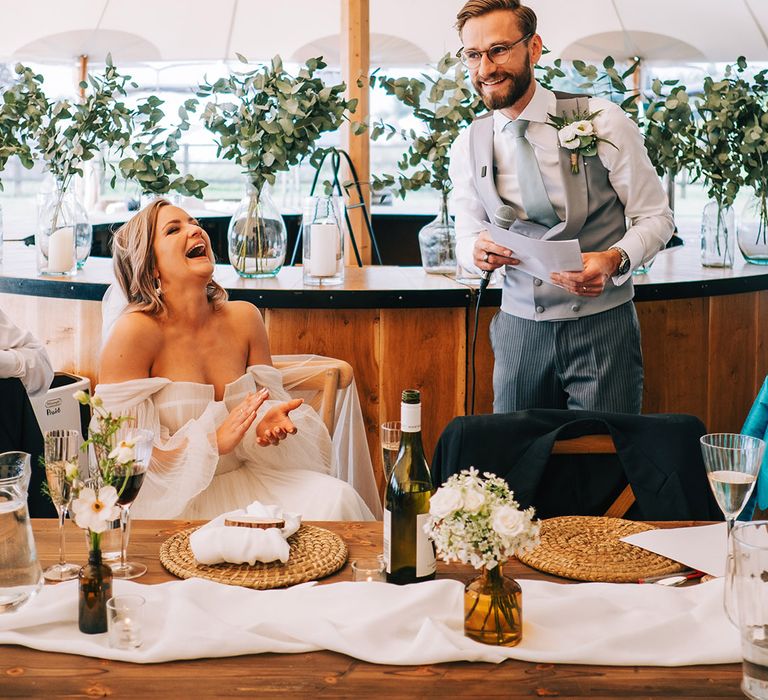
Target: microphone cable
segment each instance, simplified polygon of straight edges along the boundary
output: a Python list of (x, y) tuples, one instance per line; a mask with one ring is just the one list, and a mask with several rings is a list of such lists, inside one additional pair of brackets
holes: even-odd
[(470, 407), (470, 415), (474, 415), (475, 411), (476, 375), (476, 345), (479, 322), (479, 315), (483, 294), (490, 282), (493, 271), (486, 271), (483, 274), (478, 290), (475, 308), (473, 329), (470, 354), (471, 384)]

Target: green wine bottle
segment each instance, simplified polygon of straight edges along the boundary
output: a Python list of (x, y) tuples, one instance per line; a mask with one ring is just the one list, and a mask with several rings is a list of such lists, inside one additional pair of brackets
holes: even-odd
[(397, 458), (386, 490), (384, 520), (384, 548), (388, 583), (405, 584), (424, 581), (435, 578), (436, 566), (434, 548), (423, 529), (428, 516), (432, 484), (429, 468), (424, 455), (421, 434), (421, 412), (420, 393), (416, 390), (406, 390), (402, 392), (401, 415), (401, 441)]

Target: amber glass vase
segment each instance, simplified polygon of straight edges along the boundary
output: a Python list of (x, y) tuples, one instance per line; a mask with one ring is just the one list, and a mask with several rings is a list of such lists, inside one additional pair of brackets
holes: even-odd
[(94, 548), (89, 553), (88, 564), (81, 568), (79, 576), (79, 596), (78, 625), (81, 632), (88, 634), (95, 634), (107, 632), (107, 602), (112, 596), (112, 582), (113, 578), (111, 568), (102, 562), (100, 549)]
[(522, 592), (518, 582), (503, 575), (501, 563), (491, 570), (483, 569), (481, 575), (466, 585), (464, 596), (464, 608), (465, 614), (464, 625), (465, 635), (481, 643), (505, 646), (515, 646), (522, 640)]

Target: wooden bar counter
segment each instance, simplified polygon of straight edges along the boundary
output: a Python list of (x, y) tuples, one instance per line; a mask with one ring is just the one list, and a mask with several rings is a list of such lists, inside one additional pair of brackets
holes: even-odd
[[(674, 667), (608, 666), (538, 663), (507, 660), (499, 664), (459, 662), (414, 666), (393, 666), (373, 664), (330, 651), (296, 654), (266, 654), (142, 665), (32, 650), (17, 646), (0, 646), (0, 696), (4, 698), (55, 697), (175, 698), (221, 697), (356, 698), (519, 698), (542, 697), (577, 698), (740, 698), (741, 665), (733, 664)], [(136, 582), (154, 584), (174, 579), (159, 563), (159, 545), (173, 533), (193, 523), (177, 521), (136, 521), (132, 523), (130, 556), (148, 565), (148, 573)], [(349, 548), (349, 560), (340, 571), (322, 582), (351, 580), (350, 560), (374, 556), (381, 551), (381, 523), (340, 523), (317, 523), (341, 535)], [(55, 520), (33, 522), (41, 565), (55, 563), (58, 539)], [(85, 545), (83, 533), (66, 521), (69, 561), (85, 561)], [(512, 559), (504, 569), (513, 578), (566, 581), (542, 574)], [(475, 576), (468, 565), (438, 563), (438, 578), (448, 577), (465, 581)]]
[[(439, 435), (450, 419), (465, 412), (469, 383), (468, 360), (477, 290), (446, 276), (427, 275), (419, 267), (349, 267), (344, 285), (326, 288), (303, 286), (301, 267), (285, 267), (275, 279), (242, 280), (229, 265), (218, 265), (215, 278), (228, 290), (232, 299), (248, 300), (262, 309), (274, 354), (313, 353), (345, 359), (354, 369), (371, 452), (380, 486), (382, 482), (378, 427), (382, 421), (398, 419), (400, 390), (414, 386), (424, 391), (423, 420), (426, 448), (429, 456)], [(738, 431), (768, 370), (768, 268), (737, 262), (732, 270), (701, 267), (698, 247), (692, 241), (659, 254), (649, 274), (635, 277), (637, 309), (642, 329), (645, 376), (644, 412), (680, 412), (698, 415), (712, 431)], [(111, 259), (92, 257), (72, 279), (57, 279), (37, 275), (33, 249), (6, 242), (0, 276), (0, 307), (19, 325), (28, 329), (45, 342), (56, 369), (79, 373), (95, 382), (101, 338), (100, 300), (112, 278)], [(486, 327), (500, 302), (500, 289), (490, 288), (482, 300), (477, 348), (476, 412), (490, 412), (492, 399), (492, 356)]]

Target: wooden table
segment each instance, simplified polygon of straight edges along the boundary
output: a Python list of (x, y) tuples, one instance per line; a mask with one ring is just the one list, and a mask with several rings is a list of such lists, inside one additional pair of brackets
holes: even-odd
[[(423, 697), (489, 697), (636, 698), (707, 698), (740, 697), (741, 668), (739, 664), (659, 668), (538, 664), (509, 660), (499, 664), (461, 662), (420, 666), (392, 666), (372, 664), (329, 651), (300, 654), (269, 654), (146, 665), (141, 665), (31, 650), (23, 647), (5, 646), (0, 647), (0, 697), (112, 697), (116, 698), (249, 697)], [(150, 568), (140, 582), (152, 585), (174, 578), (161, 567), (158, 556), (160, 544), (174, 532), (191, 524), (183, 521), (137, 521), (133, 524), (130, 557), (143, 562)], [(381, 523), (346, 523), (320, 523), (343, 537), (349, 548), (350, 559), (378, 554), (381, 549)], [(56, 522), (39, 520), (33, 524), (41, 563), (44, 567), (56, 561), (57, 543)], [(83, 535), (67, 522), (70, 561), (83, 561), (86, 554)], [(439, 563), (438, 576), (468, 580), (474, 571), (464, 566)], [(542, 574), (514, 561), (506, 569), (512, 577), (562, 580)], [(352, 580), (349, 563), (326, 582)]]

